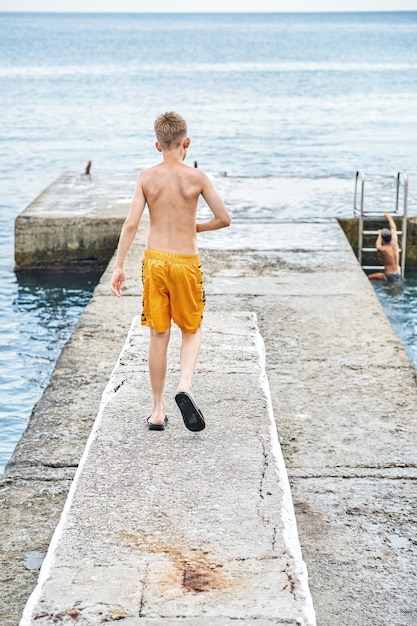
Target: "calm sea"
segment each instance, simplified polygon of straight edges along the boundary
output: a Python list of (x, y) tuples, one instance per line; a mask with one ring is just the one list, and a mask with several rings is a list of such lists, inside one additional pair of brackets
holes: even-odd
[[(417, 13), (329, 14), (165, 14), (108, 15), (0, 13), (0, 223), (0, 322), (1, 326), (0, 373), (0, 474), (25, 426), (32, 408), (47, 383), (54, 363), (94, 288), (96, 277), (26, 277), (14, 275), (14, 220), (24, 207), (65, 170), (82, 171), (90, 159), (94, 168), (141, 169), (157, 161), (152, 128), (155, 117), (164, 110), (177, 110), (187, 119), (192, 140), (188, 159), (214, 175), (235, 219), (271, 221), (322, 220), (352, 215), (353, 183), (356, 170), (364, 170), (372, 183), (368, 201), (390, 211), (394, 204), (393, 175), (402, 170), (409, 175), (412, 194), (417, 175)], [(396, 328), (416, 366), (416, 283), (410, 279), (400, 297), (377, 288), (391, 317), (404, 320)], [(417, 214), (417, 201), (411, 197), (410, 212)]]

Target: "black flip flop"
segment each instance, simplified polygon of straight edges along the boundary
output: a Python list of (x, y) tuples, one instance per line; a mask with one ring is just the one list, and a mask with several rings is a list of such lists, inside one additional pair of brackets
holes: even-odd
[(205, 427), (205, 423), (203, 415), (195, 403), (191, 395), (186, 392), (181, 392), (175, 395), (175, 400), (181, 412), (185, 426), (189, 430), (195, 432), (202, 431)]
[(150, 415), (146, 420), (148, 427), (149, 430), (153, 430), (160, 431), (165, 430), (165, 428), (168, 422), (168, 419), (166, 415), (164, 421), (162, 424), (156, 424), (149, 421), (151, 417)]

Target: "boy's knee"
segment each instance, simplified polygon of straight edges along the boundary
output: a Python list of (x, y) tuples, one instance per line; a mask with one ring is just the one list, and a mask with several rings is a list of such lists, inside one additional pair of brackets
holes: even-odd
[(150, 331), (151, 336), (157, 338), (164, 339), (169, 338), (170, 333), (170, 329), (160, 332), (158, 332), (154, 329), (151, 328)]

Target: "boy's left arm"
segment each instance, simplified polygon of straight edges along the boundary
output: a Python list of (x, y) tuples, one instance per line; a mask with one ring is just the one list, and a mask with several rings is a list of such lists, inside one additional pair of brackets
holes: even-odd
[(124, 267), (126, 257), (136, 235), (143, 212), (146, 204), (146, 200), (143, 191), (140, 177), (139, 177), (130, 207), (129, 212), (124, 222), (119, 239), (115, 264), (111, 281), (111, 291), (116, 297), (121, 297), (123, 288), (126, 278)]

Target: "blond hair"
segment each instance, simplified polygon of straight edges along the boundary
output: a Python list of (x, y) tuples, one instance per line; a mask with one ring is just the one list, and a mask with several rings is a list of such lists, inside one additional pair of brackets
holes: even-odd
[(157, 140), (163, 149), (171, 147), (178, 147), (187, 135), (187, 125), (184, 119), (178, 114), (174, 112), (167, 112), (158, 116), (154, 123), (154, 129)]

